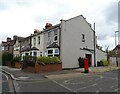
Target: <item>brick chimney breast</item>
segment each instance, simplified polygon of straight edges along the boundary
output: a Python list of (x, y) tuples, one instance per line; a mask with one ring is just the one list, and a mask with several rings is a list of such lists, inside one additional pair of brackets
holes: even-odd
[(46, 23), (45, 29), (51, 28), (52, 26), (52, 24), (50, 23)]
[(11, 38), (9, 37), (7, 37), (7, 42), (11, 41)]

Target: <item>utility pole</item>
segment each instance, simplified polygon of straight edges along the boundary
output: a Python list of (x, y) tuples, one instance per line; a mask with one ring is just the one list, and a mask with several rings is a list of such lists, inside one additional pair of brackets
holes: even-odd
[(95, 22), (94, 25), (94, 33), (93, 31), (94, 35), (93, 34), (94, 40), (93, 38), (94, 41), (94, 67), (96, 67), (96, 41), (95, 28)]

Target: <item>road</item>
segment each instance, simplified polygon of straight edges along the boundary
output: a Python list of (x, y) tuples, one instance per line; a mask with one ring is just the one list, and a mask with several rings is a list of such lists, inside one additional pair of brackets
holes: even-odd
[(118, 92), (120, 89), (120, 87), (118, 85), (118, 71), (110, 71), (112, 72), (96, 73), (92, 73), (80, 75), (79, 77), (71, 77), (56, 79), (47, 79), (47, 78), (43, 80), (37, 81), (15, 81), (16, 85), (15, 84), (16, 88), (16, 91), (19, 92), (97, 92), (95, 93), (104, 92)]
[(10, 76), (2, 72), (0, 72), (0, 79), (1, 77), (0, 84), (1, 82), (0, 87), (1, 90), (0, 91), (4, 94), (9, 92), (13, 92), (11, 93), (14, 94), (14, 90), (12, 80)]

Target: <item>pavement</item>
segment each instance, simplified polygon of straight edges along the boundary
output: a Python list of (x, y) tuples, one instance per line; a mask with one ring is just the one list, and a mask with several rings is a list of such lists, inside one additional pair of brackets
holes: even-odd
[[(30, 81), (39, 80), (48, 79), (46, 78), (51, 79), (57, 79), (71, 77), (76, 77), (81, 76), (85, 74), (84, 72), (84, 68), (72, 69), (68, 70), (64, 70), (52, 72), (40, 73), (32, 73), (26, 72), (20, 69), (16, 68), (11, 68), (7, 66), (0, 66), (0, 70), (8, 74), (12, 77), (12, 79), (20, 81)], [(91, 74), (95, 73), (99, 73), (109, 71), (116, 70), (120, 69), (120, 67), (112, 66), (105, 66), (101, 67), (90, 67), (89, 69), (89, 73), (87, 74), (93, 73)]]

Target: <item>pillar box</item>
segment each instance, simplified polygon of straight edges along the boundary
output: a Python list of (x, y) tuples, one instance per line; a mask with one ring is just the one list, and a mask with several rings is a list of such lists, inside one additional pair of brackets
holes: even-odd
[(84, 58), (84, 73), (88, 73), (89, 71), (89, 67), (88, 58)]

